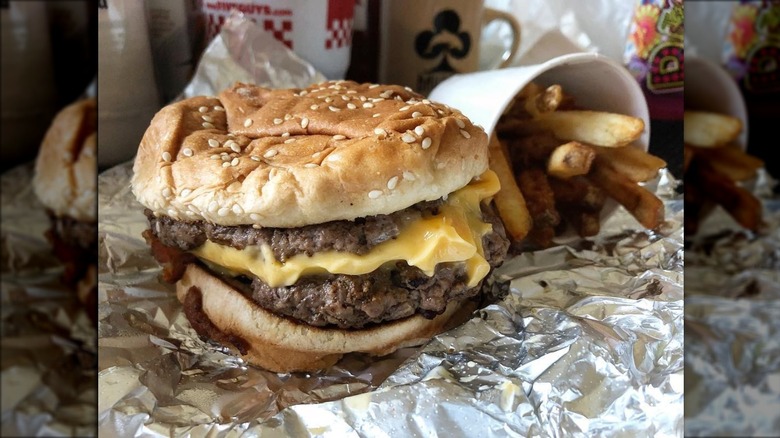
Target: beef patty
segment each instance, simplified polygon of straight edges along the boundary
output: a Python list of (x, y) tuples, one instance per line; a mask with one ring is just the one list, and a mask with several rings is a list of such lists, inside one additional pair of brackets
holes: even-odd
[[(336, 326), (340, 328), (359, 328), (375, 323), (400, 319), (418, 313), (430, 319), (442, 313), (450, 300), (461, 300), (475, 296), (479, 291), (479, 287), (468, 288), (465, 267), (463, 263), (442, 263), (437, 266), (431, 278), (418, 268), (400, 261), (370, 273), (361, 275), (328, 274), (308, 276), (289, 286), (271, 287), (258, 278), (241, 277), (225, 280), (260, 306), (277, 314), (293, 318), (314, 326)], [(241, 249), (249, 245), (268, 244), (280, 261), (299, 253), (313, 254), (317, 252), (331, 250), (364, 254), (378, 244), (396, 237), (405, 223), (424, 214), (437, 214), (441, 202), (423, 202), (393, 214), (368, 217), (353, 221), (338, 221), (292, 229), (272, 228), (255, 229), (250, 226), (227, 227), (203, 222), (183, 222), (164, 216), (155, 217), (150, 211), (145, 212), (150, 222), (150, 230), (146, 234), (160, 262), (175, 265), (177, 259), (190, 256), (184, 252), (198, 247), (207, 240)], [(482, 204), (483, 221), (492, 224), (492, 231), (483, 236), (484, 257), (494, 269), (504, 261), (509, 245), (503, 225), (492, 207)], [(163, 251), (160, 244), (179, 253), (173, 256), (171, 251)]]

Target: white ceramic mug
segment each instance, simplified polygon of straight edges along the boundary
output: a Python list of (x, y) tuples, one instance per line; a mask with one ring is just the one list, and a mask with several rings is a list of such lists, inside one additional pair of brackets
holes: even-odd
[(408, 86), (423, 94), (428, 94), (436, 85), (454, 74), (475, 72), (480, 69), (480, 43), (483, 27), (495, 20), (506, 22), (512, 29), (512, 41), (508, 48), (494, 64), (495, 68), (507, 67), (518, 50), (521, 36), (520, 24), (511, 14), (487, 7), (482, 0), (393, 0), (381, 2), (378, 75), (379, 82)]
[(352, 40), (352, 29), (355, 0), (264, 0), (260, 2), (253, 0), (203, 0), (202, 7), (206, 22), (206, 37), (208, 41), (217, 35), (222, 25), (234, 10), (238, 10), (258, 24), (329, 79), (343, 79), (349, 66)]

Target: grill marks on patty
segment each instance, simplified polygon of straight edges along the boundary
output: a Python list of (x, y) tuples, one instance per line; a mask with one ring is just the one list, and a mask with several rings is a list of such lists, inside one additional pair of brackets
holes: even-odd
[[(250, 299), (267, 310), (316, 326), (335, 326), (341, 328), (361, 328), (371, 324), (395, 320), (417, 314), (432, 318), (444, 311), (449, 301), (466, 299), (478, 295), (479, 287), (469, 288), (464, 263), (445, 263), (437, 265), (434, 275), (430, 277), (417, 268), (400, 261), (367, 274), (357, 275), (330, 274), (304, 277), (291, 286), (271, 287), (258, 278), (251, 278), (243, 282), (225, 279), (233, 286), (240, 290)], [(145, 233), (159, 261), (165, 265), (180, 266), (192, 262), (193, 256), (182, 251), (194, 249), (208, 239), (242, 249), (248, 245), (269, 244), (280, 261), (294, 254), (333, 250), (363, 254), (380, 243), (396, 237), (405, 222), (426, 212), (435, 213), (441, 202), (424, 202), (393, 214), (366, 218), (352, 222), (339, 221), (293, 229), (255, 229), (250, 226), (227, 227), (201, 222), (183, 222), (162, 216), (156, 218), (147, 211), (152, 229)], [(493, 268), (503, 263), (509, 245), (503, 225), (492, 207), (482, 204), (483, 220), (493, 225), (492, 231), (483, 236), (484, 257)], [(173, 275), (168, 281), (178, 280)]]

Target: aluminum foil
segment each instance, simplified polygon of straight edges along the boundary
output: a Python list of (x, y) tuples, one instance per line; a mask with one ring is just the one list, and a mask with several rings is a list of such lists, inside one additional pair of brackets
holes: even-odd
[(96, 329), (73, 292), (64, 288), (60, 281), (62, 270), (43, 234), (49, 227), (49, 219), (32, 191), (31, 183), (33, 164), (29, 163), (10, 170), (2, 175), (2, 229), (2, 280), (0, 284), (2, 295), (1, 383), (2, 387), (2, 436), (95, 436), (97, 388)]
[[(465, 323), (438, 336), (425, 346), (405, 349), (382, 359), (353, 353), (322, 373), (275, 374), (252, 366), (213, 343), (199, 339), (186, 320), (171, 286), (158, 281), (159, 270), (140, 234), (147, 226), (140, 206), (129, 191), (130, 162), (100, 174), (100, 216), (99, 433), (106, 436), (412, 436), (432, 436), (441, 431), (458, 431), (467, 436), (681, 436), (683, 425), (683, 276), (682, 201), (667, 197), (667, 223), (659, 233), (636, 231), (625, 210), (618, 210), (610, 220), (612, 232), (586, 242), (522, 254), (507, 261), (487, 282), (495, 301), (475, 312)], [(659, 192), (675, 182), (665, 174)]]
[(766, 226), (755, 234), (741, 229), (719, 208), (707, 218), (708, 230), (688, 242), (686, 251), (685, 354), (685, 431), (687, 436), (777, 436), (780, 431), (780, 199), (765, 198), (763, 203)]

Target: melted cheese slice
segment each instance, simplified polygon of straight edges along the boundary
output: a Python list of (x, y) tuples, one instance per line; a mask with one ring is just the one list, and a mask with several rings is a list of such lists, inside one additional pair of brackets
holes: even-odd
[(238, 273), (255, 275), (272, 287), (288, 286), (293, 284), (302, 276), (327, 273), (351, 275), (367, 274), (389, 263), (403, 261), (422, 270), (427, 276), (433, 276), (436, 264), (451, 262), (465, 262), (469, 287), (474, 287), (486, 276), (490, 269), (482, 248), (482, 237), (492, 230), (492, 226), (482, 221), (480, 203), (498, 192), (500, 185), (496, 174), (489, 170), (465, 187), (449, 195), (447, 201), (439, 208), (439, 214), (412, 221), (402, 228), (396, 238), (379, 244), (363, 255), (332, 251), (318, 253), (311, 256), (301, 253), (289, 258), (284, 263), (277, 261), (269, 245), (249, 246), (242, 250), (208, 241), (191, 252), (208, 262)]

